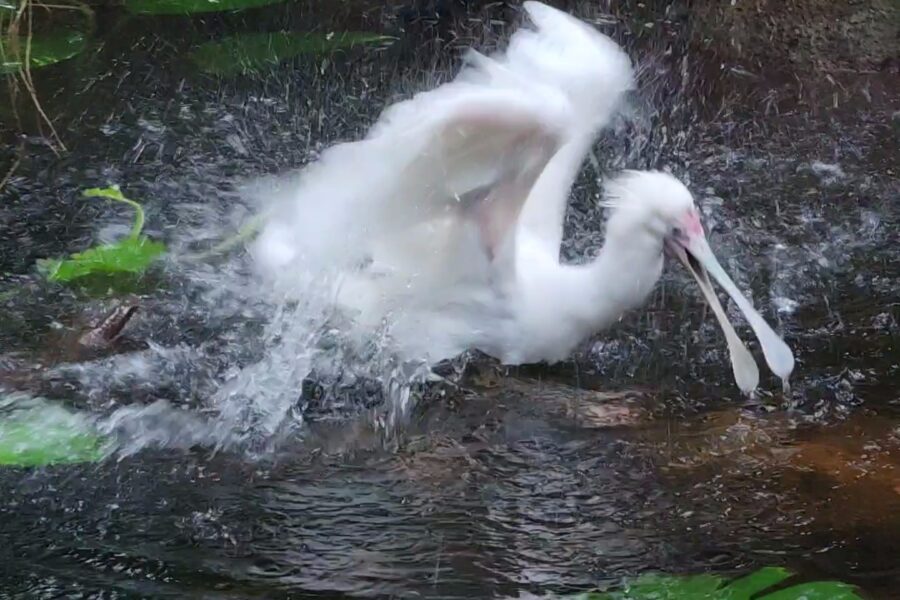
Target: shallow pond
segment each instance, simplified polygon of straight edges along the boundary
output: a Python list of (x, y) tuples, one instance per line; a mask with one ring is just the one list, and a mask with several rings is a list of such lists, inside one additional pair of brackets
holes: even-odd
[[(283, 598), (351, 596), (465, 598), (578, 592), (647, 572), (740, 574), (765, 565), (785, 565), (805, 578), (836, 579), (859, 585), (865, 598), (896, 598), (900, 583), (900, 307), (900, 159), (900, 90), (893, 63), (802, 62), (795, 45), (781, 64), (735, 57), (716, 45), (723, 26), (664, 3), (567, 6), (613, 33), (642, 65), (642, 87), (627, 125), (597, 146), (598, 166), (668, 166), (694, 189), (718, 257), (797, 352), (798, 363), (787, 398), (772, 378), (750, 402), (733, 385), (722, 338), (684, 272), (671, 267), (648, 306), (590, 344), (570, 364), (499, 371), (480, 357), (469, 360), (457, 383), (428, 388), (396, 430), (383, 431), (378, 395), (359, 382), (323, 392), (305, 378), (313, 361), (295, 323), (302, 316), (259, 298), (244, 255), (191, 263), (178, 257), (232, 235), (253, 212), (239, 188), (252, 178), (298, 168), (333, 141), (358, 136), (386, 103), (452, 76), (461, 48), (500, 44), (519, 17), (505, 2), (273, 3), (248, 12), (139, 16), (120, 8), (96, 8), (87, 48), (64, 62), (33, 71), (34, 92), (60, 137), (56, 142), (21, 84), (15, 101), (0, 105), (0, 392), (6, 398), (45, 398), (89, 418), (119, 444), (111, 456), (97, 463), (0, 469), (0, 597)], [(47, 283), (35, 267), (39, 259), (61, 256), (127, 234), (131, 219), (119, 206), (80, 197), (82, 189), (114, 184), (145, 205), (147, 235), (166, 242), (172, 254), (144, 277), (71, 286)], [(390, 35), (336, 53), (283, 44), (262, 66), (221, 57), (223, 39), (277, 31)], [(600, 242), (594, 166), (587, 166), (567, 221), (567, 259), (594, 252)], [(116, 344), (89, 349), (80, 336), (112, 309), (130, 301), (139, 307)], [(36, 13), (37, 27), (69, 23), (73, 17)], [(222, 72), (238, 61), (248, 72)]]

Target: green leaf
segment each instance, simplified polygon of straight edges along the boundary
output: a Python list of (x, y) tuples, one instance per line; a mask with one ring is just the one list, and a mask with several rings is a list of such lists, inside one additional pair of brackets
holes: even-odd
[(853, 586), (840, 582), (821, 581), (801, 584), (760, 597), (758, 600), (864, 600), (856, 594)]
[(755, 594), (770, 588), (779, 583), (791, 577), (792, 574), (786, 569), (778, 567), (765, 567), (732, 582), (728, 586), (722, 590), (722, 598), (729, 600), (749, 600)]
[(103, 273), (142, 273), (154, 260), (167, 251), (164, 244), (150, 240), (146, 237), (134, 238), (129, 237), (116, 243), (92, 248), (72, 255), (68, 260), (39, 260), (39, 267), (50, 281), (67, 282), (89, 275)]
[(155, 260), (166, 251), (165, 245), (140, 235), (144, 225), (145, 217), (143, 209), (140, 204), (124, 196), (117, 186), (106, 188), (92, 188), (84, 191), (82, 196), (90, 198), (104, 198), (127, 204), (135, 210), (135, 217), (130, 235), (126, 238), (115, 243), (95, 247), (73, 255), (68, 259), (46, 259), (38, 261), (38, 268), (50, 281), (67, 282), (90, 275), (101, 274), (131, 273), (136, 274), (141, 273)]
[(259, 7), (283, 2), (285, 0), (125, 0), (125, 6), (128, 11), (136, 14), (159, 15), (177, 15), (229, 11), (236, 11)]
[(302, 54), (325, 54), (359, 45), (383, 42), (394, 38), (368, 32), (345, 32), (328, 34), (279, 32), (273, 33), (243, 34), (204, 44), (192, 53), (193, 61), (205, 72), (220, 75), (228, 75), (250, 72), (270, 68), (280, 62)]
[(760, 597), (755, 595), (782, 582), (793, 575), (781, 567), (767, 567), (732, 582), (724, 587), (725, 579), (716, 575), (706, 574), (690, 576), (678, 576), (654, 574), (645, 574), (615, 590), (603, 592), (591, 592), (568, 597), (571, 600), (863, 600), (853, 591), (854, 587), (838, 582), (814, 582), (801, 584)]
[(607, 592), (586, 594), (578, 597), (584, 600), (672, 600), (716, 598), (715, 594), (725, 580), (721, 577), (707, 574), (685, 577), (651, 574), (646, 574), (640, 576), (632, 582), (626, 582), (621, 589)]
[(708, 574), (680, 577), (657, 575), (643, 575), (632, 583), (626, 584), (621, 592), (613, 592), (610, 600), (629, 600), (633, 599), (646, 600), (670, 600), (715, 598), (714, 594), (721, 586), (724, 581), (722, 577)]
[[(40, 68), (66, 60), (84, 51), (87, 45), (87, 39), (84, 33), (70, 30), (63, 30), (51, 34), (35, 35), (31, 38), (29, 65), (31, 69)], [(13, 38), (3, 35), (0, 39), (0, 74), (14, 73), (22, 70), (26, 55), (27, 38), (21, 36)]]
[(4, 410), (0, 414), (0, 466), (33, 467), (64, 463), (95, 462), (105, 457), (110, 447), (101, 436), (96, 434), (86, 419), (59, 406), (45, 402), (28, 401), (23, 407), (21, 402), (15, 400), (2, 402)]

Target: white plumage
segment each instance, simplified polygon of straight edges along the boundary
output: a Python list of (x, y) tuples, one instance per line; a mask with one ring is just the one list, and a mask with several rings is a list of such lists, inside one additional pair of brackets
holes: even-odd
[[(298, 269), (337, 269), (343, 273), (336, 300), (363, 332), (387, 327), (396, 352), (406, 358), (434, 362), (477, 348), (509, 364), (563, 360), (584, 340), (644, 301), (660, 276), (666, 240), (688, 247), (702, 231), (690, 192), (667, 173), (625, 173), (607, 185), (608, 203), (614, 208), (606, 226), (606, 242), (596, 261), (582, 265), (561, 265), (559, 255), (569, 191), (598, 132), (611, 122), (633, 84), (631, 61), (618, 45), (584, 22), (535, 1), (523, 4), (535, 28), (516, 31), (505, 51), (489, 57), (470, 50), (463, 68), (453, 81), (387, 108), (363, 140), (333, 146), (302, 174), (288, 201), (278, 207), (253, 249), (261, 268), (284, 282)], [(744, 373), (742, 388), (757, 384), (753, 376)], [(780, 376), (791, 370), (779, 363)]]

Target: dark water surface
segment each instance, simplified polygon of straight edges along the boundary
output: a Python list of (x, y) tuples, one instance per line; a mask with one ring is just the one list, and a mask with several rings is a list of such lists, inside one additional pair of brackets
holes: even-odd
[[(894, 63), (798, 54), (804, 45), (790, 45), (779, 62), (716, 45), (726, 26), (698, 8), (691, 14), (676, 5), (570, 4), (569, 9), (603, 24), (641, 64), (642, 90), (628, 124), (597, 146), (600, 167), (669, 167), (689, 182), (702, 209), (713, 246), (726, 268), (796, 351), (798, 363), (788, 398), (767, 378), (756, 402), (744, 400), (732, 383), (723, 339), (683, 272), (671, 267), (649, 305), (586, 347), (576, 362), (504, 372), (476, 359), (457, 388), (431, 389), (390, 444), (372, 421), (373, 395), (356, 389), (319, 397), (310, 387), (293, 409), (291, 434), (225, 445), (222, 428), (257, 427), (255, 420), (209, 421), (220, 406), (210, 401), (239, 371), (276, 351), (261, 338), (274, 309), (255, 296), (245, 257), (198, 265), (172, 259), (143, 279), (107, 294), (106, 282), (81, 290), (48, 285), (35, 272), (35, 260), (69, 253), (128, 232), (122, 208), (80, 198), (80, 189), (117, 183), (147, 208), (147, 232), (180, 253), (229, 235), (251, 214), (236, 188), (249, 178), (300, 167), (333, 141), (356, 137), (387, 103), (452, 76), (462, 47), (491, 48), (507, 37), (519, 13), (506, 3), (313, 3), (280, 5), (239, 15), (132, 17), (115, 8), (97, 9), (95, 46), (82, 55), (34, 74), (38, 95), (68, 148), (58, 156), (43, 142), (26, 98), (19, 98), (20, 122), (5, 105), (0, 112), (2, 172), (19, 163), (0, 193), (0, 392), (42, 396), (96, 417), (120, 442), (120, 451), (100, 464), (0, 470), (0, 597), (207, 598), (395, 597), (474, 598), (583, 591), (647, 571), (742, 573), (763, 565), (784, 565), (809, 578), (833, 578), (860, 585), (866, 598), (900, 598), (900, 233), (900, 89)], [(396, 42), (328, 57), (298, 57), (261, 74), (222, 78), (201, 74), (186, 56), (200, 43), (231, 33), (275, 31), (374, 31), (397, 37)], [(69, 340), (128, 293), (142, 306), (118, 346), (88, 357)], [(596, 172), (588, 165), (569, 216), (565, 257), (575, 259), (597, 250), (601, 216), (593, 204)], [(263, 378), (245, 389), (265, 407), (275, 383)], [(278, 347), (282, 367), (288, 371), (301, 352)]]

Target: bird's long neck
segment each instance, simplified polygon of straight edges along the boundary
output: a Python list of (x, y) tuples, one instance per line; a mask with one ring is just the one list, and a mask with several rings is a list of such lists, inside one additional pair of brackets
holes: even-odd
[(481, 348), (510, 364), (519, 364), (544, 360), (555, 361), (567, 358), (577, 344), (618, 320), (624, 312), (641, 304), (653, 288), (662, 270), (661, 242), (636, 229), (632, 235), (619, 235), (619, 231), (609, 233), (600, 254), (593, 262), (580, 265), (564, 265), (542, 249), (520, 255), (518, 282), (516, 293), (518, 308), (516, 318), (507, 334), (507, 344), (501, 348)]
[(527, 229), (531, 235), (540, 237), (543, 243), (553, 246), (558, 250), (563, 234), (565, 211), (562, 209), (581, 170), (582, 165), (592, 146), (595, 136), (593, 131), (586, 131), (564, 144), (549, 161), (535, 182), (523, 207), (519, 219), (519, 228)]
[(591, 325), (595, 330), (607, 326), (621, 317), (624, 312), (639, 306), (645, 301), (660, 277), (663, 265), (662, 240), (637, 227), (607, 227), (606, 240), (598, 257), (591, 263), (584, 265), (583, 277), (588, 280), (585, 311), (590, 317)]

